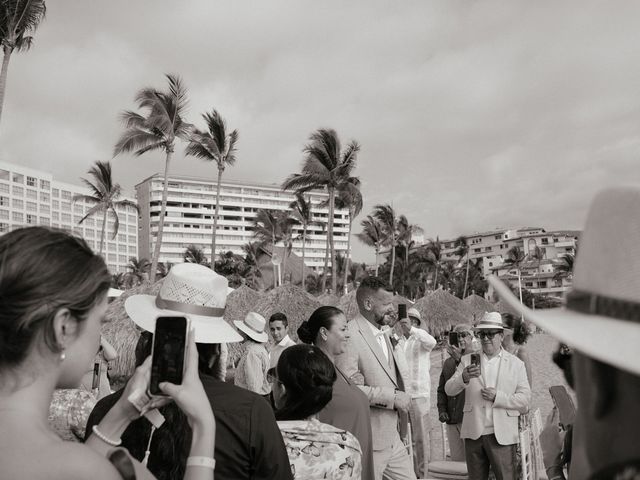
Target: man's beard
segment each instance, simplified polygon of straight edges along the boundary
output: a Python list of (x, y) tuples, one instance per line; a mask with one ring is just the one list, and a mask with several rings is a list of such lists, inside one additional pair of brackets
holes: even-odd
[(388, 319), (388, 315), (387, 314), (384, 314), (380, 315), (376, 315), (375, 318), (375, 322), (380, 326), (388, 325), (390, 323)]

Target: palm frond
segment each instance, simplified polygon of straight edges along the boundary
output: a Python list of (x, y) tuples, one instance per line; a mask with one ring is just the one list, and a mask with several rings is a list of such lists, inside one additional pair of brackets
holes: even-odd
[(79, 224), (83, 223), (87, 218), (96, 213), (104, 210), (105, 206), (101, 203), (96, 203), (78, 223)]

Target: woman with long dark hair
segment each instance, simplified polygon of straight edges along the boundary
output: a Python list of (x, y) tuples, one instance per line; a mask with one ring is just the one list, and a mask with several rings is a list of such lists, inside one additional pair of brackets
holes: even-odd
[(337, 376), (333, 389), (333, 395), (331, 401), (320, 412), (318, 416), (320, 421), (351, 432), (359, 441), (362, 452), (362, 479), (374, 478), (373, 461), (372, 438), (369, 401), (365, 394), (336, 366), (334, 361), (335, 357), (345, 352), (348, 338), (347, 321), (343, 311), (333, 306), (322, 306), (314, 311), (308, 321), (303, 322), (297, 331), (299, 339), (305, 343), (314, 345), (321, 349), (334, 364)]
[[(94, 428), (86, 445), (63, 441), (49, 429), (47, 416), (52, 395), (56, 388), (76, 388), (98, 351), (100, 340), (100, 329), (107, 307), (107, 294), (111, 278), (103, 259), (92, 252), (84, 241), (64, 232), (39, 227), (14, 230), (0, 237), (0, 432), (0, 468), (2, 478), (51, 479), (90, 478), (94, 480), (114, 480), (124, 478), (152, 478), (149, 473), (120, 449), (120, 435), (131, 421), (140, 416), (140, 412), (128, 399), (133, 394), (139, 395), (140, 405), (157, 406), (163, 402), (144, 401), (150, 374), (150, 359), (144, 362), (129, 382), (122, 397)], [(205, 458), (215, 445), (215, 419), (197, 374), (197, 355), (191, 334), (186, 370), (182, 385), (161, 384), (162, 391), (174, 398), (198, 431), (191, 444), (191, 455)], [(213, 479), (213, 469), (196, 466), (188, 469), (186, 479)]]
[(524, 346), (531, 334), (528, 325), (524, 322), (522, 318), (505, 312), (502, 316), (505, 327), (502, 345), (505, 350), (514, 355), (524, 362), (530, 387), (533, 380), (531, 362), (527, 350)]
[(309, 345), (295, 345), (283, 350), (274, 372), (270, 371), (276, 408), (276, 416), (288, 453), (294, 479), (315, 480), (323, 479), (344, 480), (361, 478), (361, 450), (358, 441), (352, 433), (318, 421), (318, 413), (330, 402), (336, 375), (335, 368), (327, 356), (317, 347)]

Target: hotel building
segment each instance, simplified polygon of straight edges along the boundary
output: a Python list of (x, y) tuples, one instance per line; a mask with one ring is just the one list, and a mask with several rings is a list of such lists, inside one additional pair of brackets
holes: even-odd
[[(68, 230), (82, 237), (94, 251), (98, 251), (102, 224), (102, 214), (93, 215), (80, 224), (80, 221), (93, 205), (82, 201), (73, 202), (73, 196), (79, 194), (89, 194), (89, 190), (82, 186), (61, 182), (53, 178), (53, 174), (5, 162), (0, 162), (0, 235), (20, 227), (36, 225), (48, 226)], [(120, 225), (116, 238), (112, 239), (114, 224), (113, 217), (109, 214), (106, 228), (104, 249), (105, 259), (111, 272), (125, 272), (129, 258), (138, 256), (137, 239), (138, 221), (137, 212), (131, 207), (117, 208)]]
[[(217, 181), (187, 176), (171, 175), (168, 182), (168, 198), (159, 261), (173, 264), (182, 262), (185, 249), (190, 245), (198, 246), (210, 259), (213, 222), (215, 208)], [(289, 211), (289, 204), (295, 199), (293, 193), (283, 191), (278, 185), (247, 182), (223, 181), (221, 187), (216, 249), (218, 254), (229, 251), (243, 256), (242, 245), (256, 240), (253, 236), (253, 222), (258, 209)], [(158, 231), (163, 185), (163, 175), (155, 174), (136, 185), (136, 196), (140, 208), (138, 245), (140, 257), (151, 258)], [(313, 191), (304, 195), (311, 199), (314, 225), (308, 227), (305, 254), (305, 264), (318, 272), (322, 271), (326, 249), (328, 217), (328, 208), (319, 205), (328, 199), (327, 192)], [(334, 241), (336, 252), (346, 255), (349, 215), (347, 210), (336, 209), (334, 213)], [(302, 256), (301, 227), (294, 227), (293, 253)]]

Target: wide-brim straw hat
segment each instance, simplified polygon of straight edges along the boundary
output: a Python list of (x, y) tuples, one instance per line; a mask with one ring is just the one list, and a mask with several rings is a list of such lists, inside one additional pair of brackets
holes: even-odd
[(266, 319), (261, 315), (255, 312), (249, 312), (242, 321), (234, 321), (235, 326), (244, 333), (254, 340), (260, 343), (266, 343), (268, 340), (268, 336), (265, 331), (266, 325)]
[(140, 327), (151, 332), (155, 331), (156, 318), (162, 316), (174, 317), (183, 316), (188, 317), (195, 332), (195, 341), (199, 343), (218, 343), (239, 342), (243, 338), (223, 319), (227, 295), (230, 291), (227, 279), (204, 266), (190, 263), (174, 265), (163, 282), (158, 295), (134, 295), (125, 300), (125, 309), (130, 318)]
[(420, 313), (417, 309), (412, 307), (407, 310), (407, 316), (410, 318), (414, 318), (418, 320), (421, 325), (422, 323), (422, 317)]
[(503, 322), (501, 314), (497, 312), (485, 312), (479, 322), (474, 328), (476, 330), (504, 330), (506, 327)]
[(640, 188), (625, 187), (606, 190), (597, 195), (590, 208), (584, 230), (581, 237), (573, 275), (573, 288), (566, 298), (565, 307), (558, 309), (532, 310), (522, 305), (508, 287), (493, 275), (489, 280), (499, 296), (533, 323), (561, 341), (590, 357), (640, 376), (640, 358), (638, 354), (640, 342), (640, 215)]

